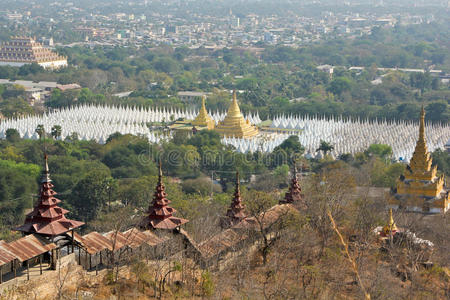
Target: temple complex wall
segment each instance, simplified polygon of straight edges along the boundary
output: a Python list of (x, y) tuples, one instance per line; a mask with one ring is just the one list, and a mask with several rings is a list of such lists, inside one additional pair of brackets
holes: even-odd
[[(55, 61), (43, 62), (37, 63), (45, 69), (50, 69), (52, 70), (61, 68), (69, 66), (67, 60), (58, 60), (60, 61)], [(0, 66), (9, 66), (18, 67), (25, 66), (23, 65), (34, 63), (32, 62), (26, 62), (0, 61)]]

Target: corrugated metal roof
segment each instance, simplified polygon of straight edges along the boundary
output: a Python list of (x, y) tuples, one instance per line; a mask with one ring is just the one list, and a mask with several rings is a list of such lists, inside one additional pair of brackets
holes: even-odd
[(127, 239), (127, 245), (131, 247), (132, 248), (137, 248), (143, 244), (147, 244), (151, 246), (154, 246), (158, 244), (162, 243), (168, 239), (166, 238), (161, 238), (157, 236), (152, 232), (148, 230), (142, 232), (135, 228), (133, 228), (123, 232), (123, 234)]
[(123, 236), (125, 236), (127, 241), (127, 245), (134, 249), (135, 248), (137, 248), (143, 244), (146, 243), (149, 238), (147, 235), (135, 228), (133, 228), (123, 232)]
[(248, 238), (248, 234), (241, 232), (237, 232), (236, 229), (231, 228), (221, 232), (210, 239), (200, 244), (198, 248), (203, 255), (208, 258), (216, 255), (226, 250), (238, 245), (240, 242)]
[(56, 248), (57, 246), (53, 243), (37, 235), (31, 234), (33, 235), (28, 235), (10, 243), (8, 243), (10, 251), (18, 258), (18, 260), (22, 262), (43, 254)]
[(148, 239), (146, 241), (147, 244), (151, 246), (154, 246), (162, 243), (168, 240), (170, 238), (166, 237), (159, 237), (149, 230), (145, 230), (147, 231), (143, 231), (142, 234), (146, 235)]
[(127, 237), (123, 233), (116, 231), (110, 231), (112, 232), (105, 233), (104, 236), (109, 239), (110, 245), (109, 251), (116, 251), (128, 245), (130, 242)]
[(11, 251), (10, 247), (5, 241), (1, 240), (0, 241), (0, 266), (2, 266), (6, 264), (11, 262), (17, 258)]
[[(143, 232), (133, 228), (122, 233), (113, 231), (107, 233), (103, 235), (97, 232), (91, 232), (83, 236), (74, 232), (74, 240), (83, 246), (89, 254), (93, 255), (107, 249), (110, 251), (116, 251), (124, 247), (128, 246), (132, 248), (136, 248), (144, 244), (152, 246), (165, 242), (169, 238), (161, 238), (157, 236), (149, 230)], [(0, 266), (17, 259), (21, 262), (25, 261), (57, 248), (55, 244), (38, 235), (28, 235), (10, 243), (0, 241)]]
[(95, 254), (106, 249), (110, 249), (110, 240), (97, 232), (90, 232), (82, 237), (83, 241), (79, 240), (85, 247), (88, 253), (91, 254)]

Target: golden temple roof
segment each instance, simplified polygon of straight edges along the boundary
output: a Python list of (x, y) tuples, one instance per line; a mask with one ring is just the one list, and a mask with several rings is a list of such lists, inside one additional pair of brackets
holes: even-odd
[(224, 120), (217, 125), (216, 130), (223, 135), (228, 137), (249, 138), (256, 136), (258, 133), (258, 128), (250, 123), (248, 120), (245, 120), (241, 112), (238, 104), (236, 94), (236, 90), (233, 93), (233, 99), (226, 116)]
[(390, 200), (391, 205), (401, 206), (414, 211), (420, 210), (424, 212), (435, 212), (440, 211), (444, 212), (450, 208), (450, 197), (444, 187), (444, 175), (437, 176), (437, 166), (432, 166), (432, 158), (430, 153), (427, 148), (425, 133), (425, 109), (422, 107), (420, 118), (419, 131), (419, 137), (412, 157), (409, 164), (404, 173), (404, 176), (400, 177), (397, 182), (397, 192), (395, 197)]
[(206, 109), (205, 102), (206, 96), (202, 96), (202, 105), (198, 115), (197, 116), (192, 122), (191, 124), (195, 126), (199, 126), (206, 127), (210, 130), (215, 128), (215, 121), (209, 116), (207, 111)]

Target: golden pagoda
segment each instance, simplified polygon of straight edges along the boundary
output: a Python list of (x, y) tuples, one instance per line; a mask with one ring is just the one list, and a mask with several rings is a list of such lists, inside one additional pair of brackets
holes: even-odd
[(398, 229), (394, 221), (392, 212), (392, 208), (390, 208), (389, 211), (389, 219), (388, 224), (385, 225), (381, 233), (382, 236), (389, 236), (390, 234), (394, 235), (398, 230)]
[(444, 175), (437, 176), (437, 166), (432, 166), (432, 158), (427, 148), (425, 134), (425, 112), (422, 106), (419, 130), (419, 137), (411, 160), (404, 175), (397, 180), (397, 190), (395, 195), (390, 199), (389, 203), (391, 208), (395, 208), (405, 209), (409, 211), (413, 211), (429, 213), (444, 213), (450, 208), (449, 193), (444, 187)]
[(209, 131), (210, 130), (214, 129), (215, 125), (215, 121), (209, 116), (207, 110), (206, 111), (205, 100), (206, 96), (202, 96), (202, 105), (198, 115), (197, 116), (192, 122), (191, 124), (194, 126), (206, 127)]
[(232, 103), (229, 108), (226, 116), (224, 120), (217, 125), (216, 130), (221, 134), (228, 137), (247, 138), (255, 137), (258, 133), (258, 128), (250, 123), (249, 121), (244, 119), (239, 107), (236, 96), (236, 91), (234, 91)]

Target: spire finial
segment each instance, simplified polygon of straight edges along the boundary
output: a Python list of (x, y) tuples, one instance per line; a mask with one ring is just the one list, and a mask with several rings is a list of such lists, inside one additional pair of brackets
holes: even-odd
[(391, 228), (394, 223), (392, 209), (391, 207), (389, 210), (389, 224)]
[(236, 185), (236, 189), (239, 189), (240, 180), (239, 179), (239, 171), (236, 171), (236, 183), (235, 181)]
[(202, 109), (205, 109), (206, 111), (205, 99), (206, 101), (206, 95), (203, 95), (202, 98)]
[(46, 152), (44, 153), (45, 167), (45, 172), (48, 173), (49, 173), (48, 160), (48, 156)]
[(424, 107), (422, 104), (420, 120), (419, 135), (419, 141), (421, 141), (425, 142), (425, 112)]
[(44, 171), (42, 175), (42, 179), (41, 181), (42, 183), (51, 182), (49, 169), (48, 164), (48, 156), (46, 152), (44, 152), (44, 162), (45, 160), (44, 167)]
[(237, 98), (236, 91), (234, 88), (233, 93), (233, 102), (237, 102)]
[(398, 229), (394, 221), (393, 217), (392, 208), (390, 208), (389, 211), (389, 219), (388, 223), (383, 229), (384, 235), (395, 234), (398, 230)]
[(162, 180), (162, 166), (161, 159), (159, 159), (159, 172), (158, 176), (159, 178), (159, 182), (163, 181)]
[(295, 157), (293, 160), (293, 175), (296, 179), (297, 177), (297, 167)]

